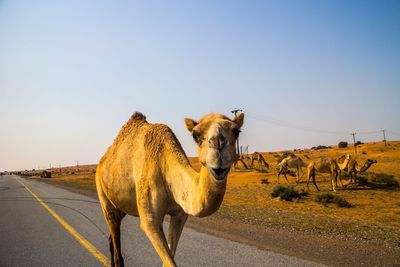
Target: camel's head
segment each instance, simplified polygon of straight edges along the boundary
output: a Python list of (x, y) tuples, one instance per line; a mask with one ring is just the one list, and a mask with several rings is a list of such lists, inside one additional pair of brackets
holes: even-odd
[(240, 114), (233, 119), (230, 119), (223, 115), (212, 113), (203, 117), (197, 122), (191, 119), (186, 118), (185, 123), (187, 128), (192, 135), (198, 147), (198, 154), (200, 163), (207, 168), (210, 173), (216, 180), (221, 181), (225, 179), (232, 165), (236, 159), (235, 143), (239, 135), (241, 126), (243, 125), (244, 117), (243, 113)]
[(366, 164), (373, 165), (371, 164), (376, 164), (377, 162), (377, 160), (369, 159), (367, 159), (366, 162)]
[(364, 172), (369, 169), (372, 165), (377, 163), (377, 160), (369, 159), (367, 159), (364, 165), (360, 168), (360, 172)]

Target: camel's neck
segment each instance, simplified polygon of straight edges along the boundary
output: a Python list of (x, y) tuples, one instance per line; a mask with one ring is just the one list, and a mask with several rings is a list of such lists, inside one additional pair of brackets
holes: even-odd
[(366, 162), (359, 170), (359, 172), (364, 172), (368, 170), (372, 165), (374, 163)]
[(173, 167), (168, 170), (166, 179), (170, 189), (171, 194), (175, 202), (181, 206), (186, 213), (193, 216), (202, 217), (210, 215), (216, 211), (221, 205), (226, 189), (226, 179), (220, 182), (211, 177), (206, 167), (202, 166), (199, 173), (194, 170), (189, 164), (173, 164)]
[(343, 163), (337, 163), (340, 169), (342, 170), (346, 169), (347, 166), (349, 162), (349, 160), (350, 159), (346, 158)]

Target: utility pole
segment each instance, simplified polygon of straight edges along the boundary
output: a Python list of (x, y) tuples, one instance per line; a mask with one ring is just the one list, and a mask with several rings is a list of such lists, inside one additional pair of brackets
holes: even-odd
[(75, 161), (77, 162), (77, 171), (79, 171), (79, 161)]
[(351, 134), (353, 137), (353, 142), (354, 146), (355, 154), (357, 154), (356, 144), (355, 137), (356, 133), (351, 133)]
[[(236, 145), (237, 155), (240, 156), (239, 143), (239, 138), (237, 138)], [(236, 110), (232, 110), (231, 113), (233, 113), (236, 119), (237, 116), (237, 113), (240, 112), (244, 111), (240, 109), (234, 109)]]
[(383, 140), (385, 144), (385, 148), (387, 145), (385, 134), (385, 131), (387, 130), (382, 130), (383, 136)]

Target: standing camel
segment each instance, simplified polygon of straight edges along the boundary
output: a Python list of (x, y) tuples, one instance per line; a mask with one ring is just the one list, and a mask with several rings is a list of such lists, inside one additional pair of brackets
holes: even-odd
[[(133, 216), (140, 217), (140, 226), (149, 239), (162, 261), (164, 266), (176, 266), (174, 258), (179, 239), (188, 215), (203, 217), (211, 215), (220, 207), (226, 190), (227, 176), (232, 164), (235, 160), (235, 143), (244, 120), (244, 113), (240, 114), (232, 120), (223, 115), (211, 113), (205, 116), (198, 122), (191, 119), (185, 119), (185, 124), (197, 144), (199, 160), (201, 164), (200, 172), (196, 172), (191, 166), (187, 157), (175, 135), (168, 126), (161, 124), (151, 124), (147, 122), (145, 116), (136, 112), (124, 126), (97, 166), (96, 177), (96, 186), (103, 213), (110, 232), (109, 240), (112, 266), (125, 266), (121, 252), (120, 229), (121, 221), (127, 213)], [(167, 214), (171, 216), (167, 239), (163, 231), (163, 220)]]
[(296, 168), (297, 182), (298, 184), (300, 181), (300, 170), (302, 173), (301, 177), (305, 173), (302, 171), (302, 167), (307, 167), (307, 166), (301, 158), (293, 154), (292, 154), (281, 160), (280, 164), (279, 162), (279, 169), (277, 177), (277, 182), (279, 185), (279, 178), (281, 174), (283, 174), (288, 184), (289, 182), (286, 175), (286, 174), (290, 167), (291, 168)]
[(268, 169), (269, 169), (269, 165), (266, 161), (262, 154), (258, 152), (254, 152), (251, 156), (251, 162), (250, 167), (253, 168), (254, 168), (254, 161), (258, 162), (258, 165), (261, 170), (264, 167)]
[[(346, 155), (344, 160), (343, 163), (338, 163), (337, 160), (328, 158), (321, 158), (315, 161), (311, 161), (308, 166), (308, 176), (307, 187), (309, 190), (309, 183), (312, 177), (312, 179), (313, 183), (318, 191), (321, 191), (318, 187), (315, 179), (316, 171), (323, 173), (330, 173), (331, 187), (332, 191), (336, 192), (337, 180), (338, 174), (340, 169), (344, 169), (347, 164), (349, 163), (350, 159), (350, 155)], [(340, 180), (341, 185), (343, 189), (343, 186), (342, 181)]]
[[(341, 171), (345, 171), (349, 174), (350, 178), (350, 184), (355, 183), (357, 177), (357, 173), (367, 171), (373, 164), (377, 163), (377, 160), (367, 159), (361, 168), (358, 167), (358, 162), (355, 158), (351, 158), (349, 162), (345, 168), (339, 170), (339, 179), (341, 176)], [(345, 159), (345, 155), (344, 155), (337, 159), (338, 163), (343, 163)], [(354, 177), (354, 181), (353, 183), (353, 179)]]

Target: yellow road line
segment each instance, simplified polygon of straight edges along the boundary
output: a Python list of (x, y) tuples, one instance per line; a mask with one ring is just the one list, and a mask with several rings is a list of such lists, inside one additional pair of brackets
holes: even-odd
[(44, 202), (34, 193), (23, 183), (18, 179), (17, 180), (18, 182), (25, 187), (27, 191), (31, 193), (36, 200), (43, 206), (44, 206), (51, 215), (70, 233), (80, 244), (105, 266), (110, 266), (110, 263), (107, 257), (105, 256), (99, 251), (87, 240), (81, 235), (69, 224), (65, 221), (56, 213)]

